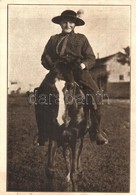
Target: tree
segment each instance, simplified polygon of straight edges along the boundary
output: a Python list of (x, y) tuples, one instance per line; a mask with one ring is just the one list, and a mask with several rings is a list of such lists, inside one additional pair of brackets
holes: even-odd
[(123, 53), (119, 52), (118, 62), (119, 62), (123, 65), (127, 63), (128, 63), (129, 66), (131, 62), (129, 61), (131, 61), (130, 56), (130, 47), (129, 46), (125, 48), (123, 48), (125, 52), (126, 53)]

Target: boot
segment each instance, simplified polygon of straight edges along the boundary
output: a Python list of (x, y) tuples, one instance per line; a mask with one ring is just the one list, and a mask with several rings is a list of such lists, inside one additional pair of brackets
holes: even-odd
[(108, 144), (108, 140), (106, 132), (103, 130), (96, 130), (96, 127), (91, 127), (89, 130), (89, 136), (91, 141), (96, 141), (96, 144), (99, 145), (104, 145)]
[(104, 131), (100, 130), (102, 131), (97, 131), (96, 136), (96, 144), (99, 145), (104, 145), (108, 144), (108, 140), (107, 137), (106, 139), (107, 135)]
[(84, 94), (91, 94), (91, 98), (89, 99), (88, 100), (88, 105), (87, 103), (86, 108), (89, 112), (88, 113), (90, 116), (89, 117), (92, 124), (91, 123), (91, 127), (89, 131), (90, 139), (94, 141), (95, 140), (97, 145), (104, 145), (108, 143), (107, 135), (105, 131), (101, 129), (100, 125), (101, 123), (101, 106), (100, 108), (101, 103), (97, 99), (94, 91), (90, 89), (86, 88), (83, 89)]
[(45, 137), (45, 138), (41, 136), (37, 133), (34, 137), (33, 141), (33, 145), (36, 146), (43, 146), (46, 144), (44, 143), (48, 141), (48, 138)]
[(98, 109), (95, 110), (91, 108), (90, 111), (90, 120), (92, 121), (92, 125), (90, 129), (89, 130), (90, 140), (92, 141), (96, 141), (96, 144), (99, 145), (103, 145), (108, 144), (108, 138), (105, 130), (100, 128), (100, 120), (101, 116), (100, 113), (100, 109), (96, 108)]

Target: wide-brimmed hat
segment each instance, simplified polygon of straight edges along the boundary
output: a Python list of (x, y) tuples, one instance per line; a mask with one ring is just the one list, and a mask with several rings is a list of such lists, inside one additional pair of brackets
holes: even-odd
[(77, 16), (77, 13), (72, 10), (66, 10), (62, 12), (60, 16), (57, 16), (52, 19), (52, 22), (56, 24), (60, 24), (60, 22), (64, 19), (68, 19), (72, 20), (75, 24), (77, 26), (81, 26), (85, 24), (85, 22)]

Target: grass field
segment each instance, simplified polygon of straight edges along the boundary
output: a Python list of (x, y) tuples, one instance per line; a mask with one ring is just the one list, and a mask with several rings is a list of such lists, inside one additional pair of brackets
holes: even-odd
[[(98, 146), (94, 143), (91, 143), (87, 134), (84, 141), (84, 145), (81, 158), (82, 161), (83, 171), (82, 175), (79, 180), (79, 192), (129, 192), (130, 183), (130, 129), (129, 125), (130, 117), (129, 103), (125, 101), (118, 101), (114, 100), (109, 104), (103, 104), (102, 111), (103, 115), (102, 120), (103, 127), (108, 129), (109, 144), (105, 146)], [(8, 148), (7, 155), (8, 159), (7, 170), (7, 191), (29, 191), (33, 192), (38, 191), (48, 191), (48, 188), (45, 175), (45, 169), (47, 161), (47, 144), (43, 147), (34, 147), (32, 143), (33, 137), (37, 131), (33, 105), (29, 105), (26, 97), (20, 96), (8, 96), (8, 128), (7, 132), (8, 138)], [(56, 162), (55, 191), (65, 191), (65, 166), (61, 148), (58, 150)]]

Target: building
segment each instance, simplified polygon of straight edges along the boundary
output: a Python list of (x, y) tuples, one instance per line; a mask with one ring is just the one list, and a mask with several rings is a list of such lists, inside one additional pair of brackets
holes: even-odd
[(32, 92), (34, 90), (35, 86), (34, 84), (28, 84), (17, 81), (9, 81), (8, 84), (8, 94), (25, 94), (27, 92)]
[(96, 65), (92, 68), (91, 72), (98, 85), (100, 89), (104, 90), (104, 93), (108, 94), (109, 97), (116, 98), (129, 98), (130, 94), (130, 59), (129, 55), (127, 55), (121, 52), (119, 52), (117, 53), (106, 57), (99, 59), (101, 58), (96, 59)]

